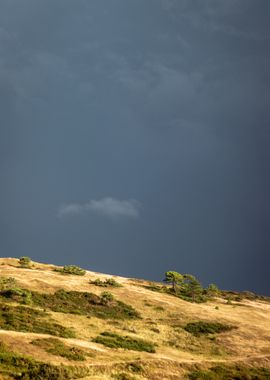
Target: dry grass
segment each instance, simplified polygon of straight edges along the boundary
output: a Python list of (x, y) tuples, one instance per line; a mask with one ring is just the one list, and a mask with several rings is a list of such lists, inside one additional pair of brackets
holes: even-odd
[[(98, 295), (104, 290), (88, 282), (99, 278), (103, 281), (112, 277), (124, 287), (108, 289), (116, 298), (131, 305), (142, 315), (143, 319), (133, 320), (104, 320), (86, 316), (49, 312), (51, 318), (62, 325), (75, 330), (77, 339), (62, 339), (68, 344), (89, 350), (93, 357), (87, 357), (85, 364), (91, 367), (92, 375), (86, 378), (99, 380), (112, 379), (112, 374), (126, 373), (134, 379), (182, 379), (185, 373), (193, 368), (195, 364), (203, 368), (207, 368), (214, 363), (244, 363), (252, 365), (270, 367), (270, 304), (262, 301), (242, 301), (237, 303), (227, 304), (221, 299), (201, 304), (193, 304), (167, 294), (158, 293), (142, 287), (146, 282), (87, 271), (85, 276), (62, 275), (54, 271), (55, 266), (46, 264), (34, 263), (32, 269), (19, 268), (17, 259), (0, 259), (0, 275), (15, 278), (23, 288), (41, 292), (52, 293), (59, 289), (72, 290), (94, 293)], [(48, 336), (40, 334), (24, 333), (0, 330), (0, 340), (5, 342), (10, 348), (21, 353), (30, 355), (34, 358), (54, 364), (71, 364), (67, 359), (58, 357), (48, 353), (40, 348), (29, 344), (34, 339)], [(104, 330), (153, 342), (156, 346), (156, 353), (128, 351), (121, 349), (110, 349), (91, 341)], [(237, 329), (219, 334), (214, 337), (194, 337), (183, 329), (186, 323), (200, 320), (220, 322), (226, 324), (237, 326)], [(135, 361), (141, 363), (143, 371), (134, 374), (126, 364)]]

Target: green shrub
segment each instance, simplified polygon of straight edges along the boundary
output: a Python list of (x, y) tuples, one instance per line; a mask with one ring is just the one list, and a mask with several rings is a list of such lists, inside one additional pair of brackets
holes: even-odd
[(7, 299), (29, 305), (30, 304), (32, 303), (32, 295), (31, 291), (17, 287), (13, 287), (15, 288), (11, 288), (4, 290), (3, 289), (0, 293), (0, 296), (6, 299)]
[(46, 320), (43, 318), (49, 315), (42, 311), (27, 307), (21, 306), (12, 306), (8, 305), (0, 304), (0, 328), (6, 330), (12, 330), (26, 332), (42, 333), (47, 334), (68, 338), (75, 337), (73, 330), (68, 329), (50, 320)]
[(232, 329), (236, 327), (229, 325), (224, 324), (217, 322), (212, 322), (200, 321), (196, 322), (192, 322), (187, 324), (183, 329), (195, 336), (198, 336), (210, 334), (220, 333), (232, 330)]
[(115, 333), (105, 332), (103, 332), (93, 340), (94, 342), (103, 344), (104, 345), (111, 348), (122, 348), (130, 350), (140, 351), (144, 351), (152, 353), (156, 352), (155, 351), (155, 345), (151, 342), (140, 339), (133, 338), (129, 336), (122, 336)]
[(26, 268), (30, 268), (31, 264), (31, 259), (27, 256), (23, 256), (19, 258), (19, 263), (21, 267)]
[(138, 373), (143, 372), (144, 369), (142, 365), (136, 362), (132, 362), (127, 364), (127, 369), (134, 373)]
[(67, 265), (62, 268), (58, 268), (54, 270), (62, 274), (66, 274), (77, 275), (84, 276), (86, 273), (87, 272), (83, 269), (77, 266), (73, 265)]
[(270, 370), (265, 368), (260, 367), (260, 368), (245, 367), (238, 365), (234, 367), (230, 366), (220, 366), (222, 365), (213, 367), (208, 370), (197, 370), (192, 372), (187, 375), (188, 379), (193, 380), (231, 380), (235, 379), (244, 380), (266, 380), (270, 378)]
[(105, 280), (105, 284), (109, 285), (107, 286), (116, 287), (123, 287), (121, 286), (123, 285), (118, 282), (113, 278), (109, 278)]
[(103, 292), (102, 292), (100, 296), (101, 300), (102, 303), (106, 305), (114, 300), (114, 297), (112, 293), (105, 291)]
[(70, 347), (65, 344), (60, 340), (55, 338), (48, 338), (46, 339), (37, 339), (31, 342), (32, 344), (40, 347), (43, 349), (47, 352), (58, 356), (64, 357), (70, 360), (78, 361), (82, 361), (86, 360), (85, 354), (86, 355), (85, 351), (82, 350), (76, 347)]
[(122, 287), (122, 285), (115, 280), (116, 279), (110, 278), (109, 278), (104, 281), (100, 280), (102, 279), (96, 278), (98, 279), (88, 282), (91, 284), (96, 285), (94, 286), (107, 287)]
[(0, 277), (0, 292), (10, 289), (12, 289), (18, 287), (18, 285), (16, 279), (12, 277)]
[(93, 316), (104, 319), (132, 319), (140, 317), (138, 312), (130, 306), (118, 300), (113, 300), (109, 302), (104, 301), (107, 296), (104, 298), (98, 296), (92, 293), (87, 292), (67, 291), (61, 289), (53, 294), (45, 294), (34, 292), (32, 292), (32, 302), (37, 305), (43, 308), (47, 308), (53, 311), (57, 312), (78, 314), (90, 316)]
[(164, 292), (165, 288), (166, 289), (168, 288), (164, 286), (160, 286), (153, 284), (155, 283), (151, 283), (148, 285), (142, 285), (144, 288), (152, 291), (159, 292)]
[(220, 291), (218, 287), (214, 284), (209, 284), (208, 289), (207, 287), (206, 292), (207, 296), (211, 298), (216, 297), (220, 295)]

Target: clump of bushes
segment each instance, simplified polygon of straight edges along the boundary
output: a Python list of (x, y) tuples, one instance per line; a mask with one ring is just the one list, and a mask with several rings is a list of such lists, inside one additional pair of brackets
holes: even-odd
[(105, 319), (129, 319), (140, 318), (139, 314), (133, 307), (122, 302), (114, 299), (111, 293), (107, 292), (99, 297), (99, 296), (89, 292), (67, 291), (61, 289), (53, 294), (45, 294), (34, 292), (32, 292), (32, 302), (37, 305), (43, 308), (47, 308), (53, 311), (57, 312), (77, 314), (92, 316)]
[(44, 309), (49, 309), (56, 312), (68, 313), (92, 316), (104, 319), (129, 319), (140, 318), (139, 314), (133, 307), (115, 299), (113, 295), (109, 292), (104, 292), (99, 296), (89, 292), (67, 291), (60, 289), (53, 294), (45, 293), (40, 293), (19, 288), (10, 289), (0, 292), (0, 296), (6, 299), (18, 302), (24, 304), (29, 304), (38, 306)]
[(0, 341), (0, 376), (2, 375), (6, 378), (18, 379), (23, 380), (35, 380), (39, 379), (48, 380), (62, 380), (83, 378), (89, 374), (89, 369), (86, 367), (62, 366), (58, 366), (46, 363), (39, 362), (28, 356), (22, 355), (11, 351)]
[(16, 279), (12, 277), (0, 277), (0, 292), (10, 289), (12, 289), (18, 287), (18, 285)]
[(204, 288), (197, 278), (190, 274), (183, 274), (173, 271), (167, 271), (165, 274), (164, 282), (172, 286), (163, 286), (156, 283), (151, 283), (151, 282), (147, 285), (141, 285), (145, 288), (157, 292), (170, 294), (177, 297), (189, 302), (193, 302), (200, 303), (205, 302), (210, 299), (221, 294), (217, 286), (213, 284), (209, 284), (208, 288)]
[(4, 290), (0, 291), (0, 296), (5, 298), (6, 299), (22, 303), (23, 304), (30, 305), (32, 302), (32, 295), (31, 291), (17, 287), (12, 287), (8, 288), (8, 287)]
[(50, 320), (43, 319), (48, 315), (46, 312), (27, 307), (21, 306), (12, 306), (4, 304), (0, 304), (0, 328), (6, 330), (12, 330), (26, 332), (42, 333), (47, 334), (58, 336), (66, 338), (71, 338), (75, 337), (74, 331), (66, 328)]
[(44, 339), (37, 339), (31, 342), (32, 344), (42, 348), (43, 349), (47, 352), (52, 354), (66, 358), (70, 360), (78, 361), (82, 361), (86, 360), (86, 352), (76, 347), (72, 347), (68, 346), (61, 341), (61, 340), (54, 338), (48, 338)]
[(65, 265), (64, 267), (55, 269), (55, 271), (65, 275), (66, 274), (76, 275), (83, 276), (86, 274), (86, 271), (83, 269), (75, 265)]
[(106, 287), (122, 287), (122, 285), (115, 280), (116, 279), (110, 278), (109, 278), (104, 281), (100, 280), (102, 279), (97, 278), (97, 279), (91, 281), (88, 283), (95, 285), (95, 286)]
[(130, 350), (150, 352), (150, 353), (154, 353), (155, 351), (155, 345), (151, 342), (144, 340), (136, 338), (133, 338), (129, 336), (122, 336), (115, 333), (107, 332), (102, 332), (101, 334), (94, 339), (93, 340), (94, 342), (103, 344), (104, 345), (111, 348), (122, 348)]
[(114, 301), (114, 298), (113, 294), (107, 291), (103, 291), (105, 292), (102, 292), (100, 296), (101, 300), (102, 303), (106, 305), (107, 305), (111, 302)]
[(198, 337), (198, 336), (211, 334), (220, 333), (224, 332), (229, 331), (235, 328), (235, 326), (228, 325), (218, 322), (197, 321), (199, 322), (193, 322), (187, 323), (185, 327), (184, 326), (184, 330)]
[(270, 370), (266, 368), (261, 367), (257, 368), (251, 367), (244, 367), (240, 365), (234, 366), (224, 366), (221, 365), (210, 368), (209, 370), (196, 370), (188, 374), (187, 378), (191, 380), (220, 380), (243, 379), (266, 380), (270, 378)]
[(25, 268), (30, 268), (31, 266), (31, 261), (30, 257), (26, 256), (23, 256), (19, 258), (19, 263), (20, 267)]

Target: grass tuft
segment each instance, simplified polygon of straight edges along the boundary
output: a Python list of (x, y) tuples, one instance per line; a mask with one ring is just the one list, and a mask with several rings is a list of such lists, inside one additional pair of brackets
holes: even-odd
[(9, 379), (32, 380), (59, 380), (76, 379), (86, 377), (90, 370), (86, 367), (59, 366), (53, 365), (46, 363), (39, 362), (30, 357), (12, 352), (0, 341), (0, 377)]

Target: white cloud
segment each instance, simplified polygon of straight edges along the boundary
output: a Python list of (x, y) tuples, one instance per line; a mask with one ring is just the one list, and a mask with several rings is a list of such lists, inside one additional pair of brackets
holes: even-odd
[(140, 206), (140, 202), (134, 199), (124, 200), (120, 200), (110, 197), (106, 197), (99, 200), (91, 200), (87, 203), (83, 204), (71, 203), (73, 204), (62, 205), (59, 209), (57, 215), (60, 218), (73, 215), (79, 215), (85, 213), (93, 213), (113, 219), (123, 218), (130, 218), (134, 219), (139, 217)]
[(61, 218), (65, 216), (71, 215), (80, 214), (83, 212), (83, 206), (73, 203), (75, 204), (62, 205), (59, 209), (57, 215), (60, 219)]

